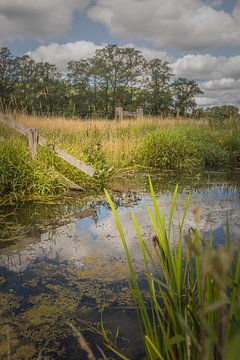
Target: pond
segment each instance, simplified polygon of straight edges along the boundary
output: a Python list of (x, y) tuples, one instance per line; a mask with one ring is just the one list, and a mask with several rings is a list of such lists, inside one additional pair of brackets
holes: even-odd
[[(0, 207), (0, 359), (85, 359), (86, 355), (79, 347), (69, 323), (73, 324), (87, 339), (97, 358), (102, 358), (98, 346), (104, 350), (109, 358), (115, 357), (104, 349), (100, 321), (101, 316), (110, 338), (131, 360), (144, 358), (136, 313), (128, 289), (128, 269), (123, 248), (115, 225), (115, 221), (104, 195), (89, 198), (75, 194), (50, 201), (29, 201)], [(226, 235), (226, 225), (228, 221), (231, 241), (238, 245), (240, 237), (240, 170), (232, 171), (214, 171), (176, 178), (172, 173), (151, 175), (160, 209), (167, 219), (173, 191), (176, 183), (180, 184), (173, 226), (177, 226), (178, 217), (182, 215), (188, 192), (192, 194), (184, 230), (198, 226), (201, 233), (207, 237), (212, 230), (215, 247), (224, 243)], [(118, 210), (132, 258), (144, 290), (144, 280), (141, 276), (143, 268), (142, 259), (131, 214), (135, 213), (143, 236), (150, 250), (153, 250), (152, 239), (154, 232), (147, 214), (146, 205), (152, 208), (147, 174), (141, 172), (122, 176), (115, 180), (111, 186), (110, 193)], [(200, 217), (196, 225), (195, 209), (199, 209)]]

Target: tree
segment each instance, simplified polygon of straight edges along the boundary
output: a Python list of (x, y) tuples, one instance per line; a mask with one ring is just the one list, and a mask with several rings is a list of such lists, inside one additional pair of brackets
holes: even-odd
[(0, 48), (0, 109), (1, 111), (5, 111), (10, 108), (12, 101), (13, 101), (12, 96), (13, 91), (18, 81), (18, 59), (12, 55), (9, 49), (5, 47), (1, 47), (3, 48)]
[(170, 113), (172, 105), (172, 97), (170, 84), (170, 80), (172, 76), (172, 72), (170, 67), (168, 63), (156, 58), (148, 62), (146, 69), (145, 92), (146, 95), (145, 102), (146, 100), (145, 107), (150, 114), (155, 115), (167, 115)]
[(238, 118), (240, 114), (239, 113), (239, 108), (232, 105), (224, 105), (222, 106), (216, 106), (210, 107), (205, 110), (205, 113), (206, 117), (219, 121), (223, 121), (228, 120), (232, 118)]
[(188, 80), (184, 78), (179, 78), (173, 82), (172, 86), (172, 90), (174, 105), (174, 113), (181, 116), (185, 116), (195, 108), (196, 106), (195, 96), (203, 93), (198, 84), (193, 80)]
[[(73, 61), (69, 62), (67, 73), (60, 73), (55, 65), (45, 62), (37, 63), (27, 55), (19, 57), (14, 57), (8, 48), (0, 48), (0, 111), (12, 110), (24, 112), (29, 114), (34, 113), (44, 115), (58, 115), (88, 117), (104, 117), (113, 118), (116, 106), (122, 106), (127, 110), (134, 111), (138, 106), (143, 106), (148, 113), (154, 115), (169, 115), (173, 110), (175, 114), (185, 115), (196, 107), (195, 96), (202, 93), (197, 82), (181, 78), (177, 79), (172, 83), (172, 72), (168, 63), (156, 58), (147, 62), (140, 51), (130, 47), (126, 48), (121, 48), (116, 45), (108, 45), (96, 51), (94, 56), (85, 60)], [(237, 110), (230, 106), (221, 108), (221, 117), (235, 116)], [(208, 114), (219, 113), (219, 109), (211, 110)]]
[(61, 76), (56, 67), (56, 66), (51, 64), (47, 62), (41, 62), (36, 64), (36, 71), (38, 80), (37, 85), (37, 112), (41, 114), (51, 115), (55, 115), (58, 113), (57, 106), (62, 99), (57, 99), (57, 95), (56, 91), (61, 81)]
[(108, 45), (102, 49), (97, 50), (95, 55), (92, 60), (93, 73), (96, 84), (95, 88), (98, 90), (98, 109), (103, 111), (105, 116), (114, 117), (115, 106), (123, 106), (126, 108), (133, 106), (137, 99), (138, 90), (141, 80), (145, 60), (140, 51), (133, 48), (120, 48), (116, 45)]
[(93, 107), (93, 86), (91, 86), (92, 82), (92, 72), (91, 59), (86, 59), (88, 60), (72, 61), (68, 63), (68, 71), (67, 75), (69, 82), (69, 100), (70, 106), (73, 115), (77, 115), (83, 117), (91, 116), (94, 110)]
[(29, 113), (33, 113), (36, 107), (37, 89), (38, 78), (36, 68), (36, 62), (27, 55), (23, 55), (22, 57), (18, 58), (18, 81), (15, 87), (14, 92), (14, 97), (17, 110), (22, 112)]

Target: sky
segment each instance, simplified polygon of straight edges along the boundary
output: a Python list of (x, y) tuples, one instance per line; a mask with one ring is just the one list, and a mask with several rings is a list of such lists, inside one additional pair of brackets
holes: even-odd
[(199, 106), (205, 106), (229, 104), (240, 107), (240, 0), (89, 0), (0, 0), (0, 46), (6, 46), (16, 55), (28, 54), (36, 61), (47, 61), (56, 65), (61, 70), (66, 69), (67, 61), (83, 59), (93, 56), (96, 49), (100, 48), (107, 44), (116, 44), (120, 46), (132, 46), (140, 49), (148, 60), (156, 57), (169, 62), (176, 76), (196, 80), (205, 93), (196, 99)]

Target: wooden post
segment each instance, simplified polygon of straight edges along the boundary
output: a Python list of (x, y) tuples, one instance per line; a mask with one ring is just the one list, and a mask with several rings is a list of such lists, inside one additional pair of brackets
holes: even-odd
[(178, 107), (176, 113), (177, 120), (179, 120), (180, 113), (180, 109)]
[(121, 107), (116, 107), (115, 112), (115, 119), (118, 120), (122, 121), (123, 119), (123, 108)]
[(143, 118), (143, 110), (141, 107), (137, 109), (137, 117), (141, 119)]
[(46, 139), (40, 136), (37, 129), (29, 129), (18, 123), (10, 118), (6, 119), (1, 117), (0, 113), (0, 121), (6, 125), (14, 129), (23, 135), (27, 136), (29, 139), (29, 144), (31, 152), (33, 158), (36, 156), (37, 144), (51, 149), (56, 155), (69, 163), (73, 166), (82, 171), (91, 177), (95, 174), (95, 169), (89, 165), (86, 164), (80, 160), (69, 154), (60, 148), (58, 147), (49, 147), (48, 143)]
[(29, 145), (31, 153), (31, 156), (33, 160), (36, 157), (37, 153), (37, 147), (39, 139), (39, 134), (37, 129), (29, 129), (29, 135), (28, 133), (29, 141)]

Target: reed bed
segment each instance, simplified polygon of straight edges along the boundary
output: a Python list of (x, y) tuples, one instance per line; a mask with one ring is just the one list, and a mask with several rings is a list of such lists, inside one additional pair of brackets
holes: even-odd
[[(231, 248), (227, 225), (225, 246), (215, 248), (211, 233), (208, 240), (200, 235), (197, 227), (189, 230), (185, 229), (184, 224), (191, 196), (187, 197), (184, 213), (178, 224), (178, 234), (174, 236), (174, 241), (170, 242), (172, 235), (172, 221), (177, 199), (178, 187), (175, 189), (167, 223), (160, 211), (152, 185), (150, 180), (150, 188), (154, 211), (147, 207), (147, 212), (151, 220), (156, 235), (154, 238), (155, 256), (147, 246), (146, 242), (141, 233), (136, 217), (132, 215), (145, 268), (145, 277), (147, 282), (149, 299), (147, 299), (139, 285), (138, 276), (134, 268), (134, 263), (131, 259), (123, 228), (113, 203), (108, 193), (106, 195), (113, 212), (128, 262), (130, 277), (129, 286), (139, 317), (146, 358), (150, 360), (236, 360), (239, 356), (240, 328), (239, 329), (240, 313), (240, 246), (237, 250)], [(107, 347), (122, 359), (128, 360), (109, 340), (102, 320), (103, 334)], [(186, 244), (187, 250), (183, 250)]]

